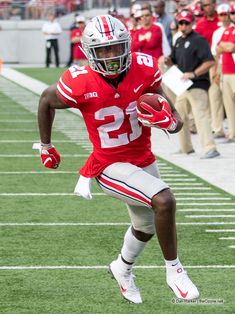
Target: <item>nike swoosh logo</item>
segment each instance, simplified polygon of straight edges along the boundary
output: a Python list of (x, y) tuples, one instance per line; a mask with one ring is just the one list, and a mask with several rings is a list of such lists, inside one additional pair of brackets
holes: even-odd
[(52, 159), (53, 158), (49, 157), (47, 158), (46, 158), (43, 164), (45, 166), (46, 165), (48, 161), (52, 161)]
[(184, 293), (185, 292), (182, 292), (180, 288), (175, 284), (175, 285), (179, 292), (182, 297), (182, 298), (186, 298), (186, 297), (188, 293), (188, 291)]
[(168, 122), (170, 120), (169, 117), (165, 116), (165, 119), (160, 121), (155, 122), (157, 123), (159, 123)]
[(123, 293), (125, 293), (127, 289), (125, 289), (121, 286), (120, 286), (122, 294)]
[(136, 93), (140, 90), (139, 89), (144, 85), (142, 84), (140, 85), (136, 88), (134, 88), (134, 93)]

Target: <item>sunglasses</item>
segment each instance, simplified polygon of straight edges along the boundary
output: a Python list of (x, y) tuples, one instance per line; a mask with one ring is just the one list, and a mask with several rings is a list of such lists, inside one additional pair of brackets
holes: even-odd
[(146, 14), (144, 15), (140, 16), (142, 17), (148, 17), (152, 15), (150, 14)]
[(185, 21), (181, 21), (177, 24), (182, 25), (186, 25), (187, 26), (191, 24), (190, 22)]
[(220, 13), (219, 16), (228, 16), (228, 14), (226, 13)]
[(235, 15), (235, 12), (230, 12), (230, 15)]
[(203, 7), (207, 7), (211, 5), (211, 3), (209, 4), (204, 4), (202, 5)]

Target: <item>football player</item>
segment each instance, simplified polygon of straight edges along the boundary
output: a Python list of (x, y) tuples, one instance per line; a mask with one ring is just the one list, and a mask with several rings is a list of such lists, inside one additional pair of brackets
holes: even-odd
[[(129, 301), (135, 303), (142, 303), (141, 294), (134, 282), (132, 271), (133, 266), (137, 258), (151, 238), (156, 234), (162, 251), (166, 266), (166, 280), (168, 285), (174, 292), (176, 297), (187, 300), (197, 298), (199, 293), (196, 287), (189, 278), (180, 261), (177, 254), (177, 242), (175, 216), (176, 202), (173, 194), (168, 185), (161, 180), (154, 154), (151, 151), (151, 125), (173, 133), (178, 132), (182, 127), (182, 120), (174, 107), (163, 93), (161, 86), (161, 75), (155, 59), (149, 55), (138, 53), (130, 53), (130, 34), (119, 20), (109, 15), (95, 17), (87, 24), (82, 37), (82, 47), (90, 65), (82, 67), (73, 66), (64, 72), (56, 86), (51, 86), (42, 93), (39, 104), (38, 117), (41, 141), (41, 158), (43, 165), (49, 168), (58, 168), (60, 161), (60, 156), (51, 142), (51, 134), (54, 115), (56, 109), (65, 109), (71, 107), (78, 108), (82, 113), (93, 148), (93, 151), (80, 171), (80, 178), (74, 192), (90, 199), (90, 179), (94, 178), (105, 193), (126, 203), (131, 220), (131, 224), (124, 237), (124, 242), (119, 255), (109, 266), (110, 272), (116, 280), (120, 288), (122, 296)], [(162, 95), (166, 100), (159, 102), (162, 110), (157, 112), (149, 106), (145, 107), (150, 114), (137, 113), (136, 106), (138, 98), (145, 93), (156, 93)]]

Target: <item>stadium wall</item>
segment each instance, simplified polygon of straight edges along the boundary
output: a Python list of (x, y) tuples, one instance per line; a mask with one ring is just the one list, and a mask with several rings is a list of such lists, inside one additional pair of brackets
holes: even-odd
[[(0, 57), (4, 63), (15, 63), (38, 64), (45, 64), (45, 40), (41, 30), (44, 21), (27, 20), (29, 21), (1, 21), (0, 40)], [(63, 31), (59, 38), (59, 43), (60, 55), (61, 63), (67, 63), (69, 56), (70, 43), (69, 34), (69, 28), (64, 28), (62, 24)]]

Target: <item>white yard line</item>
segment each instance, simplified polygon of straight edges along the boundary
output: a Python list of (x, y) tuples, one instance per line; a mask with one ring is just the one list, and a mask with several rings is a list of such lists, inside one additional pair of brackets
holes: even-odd
[[(197, 203), (190, 202), (190, 205), (193, 206), (235, 206), (235, 203), (227, 203), (221, 202), (211, 203), (209, 202), (205, 203), (195, 202)], [(182, 203), (177, 203), (178, 206), (184, 206), (188, 204)]]
[[(213, 190), (209, 187), (197, 187), (191, 186), (189, 187), (178, 187), (178, 190), (197, 190), (201, 191), (204, 190), (202, 191), (207, 190)], [(204, 192), (203, 193), (204, 195)]]
[(197, 198), (193, 197), (187, 197), (183, 198), (177, 198), (177, 200), (198, 200), (196, 201), (205, 200), (231, 200), (231, 198), (229, 197), (195, 197)]
[[(207, 192), (201, 192), (199, 191), (195, 193), (191, 192), (174, 192), (174, 195), (183, 196), (189, 196), (187, 195), (194, 196), (198, 196), (196, 195), (205, 196), (212, 196), (221, 195), (221, 193)], [(199, 198), (194, 198), (197, 199)], [(202, 190), (201, 188), (200, 190)]]
[[(54, 270), (63, 269), (61, 270), (70, 269), (77, 269), (82, 270), (95, 269), (99, 270), (100, 269), (108, 269), (108, 265), (96, 265), (92, 266), (78, 265), (61, 265), (57, 266), (57, 265), (52, 266), (48, 265), (47, 266), (39, 265), (33, 265), (29, 266), (0, 266), (0, 270)], [(187, 265), (183, 267), (185, 268), (192, 269), (234, 269), (235, 265)], [(133, 267), (136, 269), (165, 269), (165, 266), (161, 265), (138, 265)]]
[[(75, 196), (75, 194), (73, 193), (42, 193), (30, 193), (26, 192), (28, 193), (0, 193), (0, 196), (17, 196), (15, 197), (22, 196)], [(93, 196), (103, 196), (108, 194), (102, 193), (92, 193)]]
[(20, 120), (12, 119), (10, 120), (6, 119), (2, 119), (4, 120), (0, 120), (0, 123), (4, 123), (2, 122), (9, 123), (35, 123), (36, 121), (36, 119), (18, 119)]
[[(25, 193), (0, 193), (0, 196), (68, 196), (75, 195), (72, 193), (63, 193), (59, 192), (47, 193), (39, 193), (31, 192), (27, 192)], [(183, 198), (181, 197), (177, 198), (178, 201), (187, 200), (230, 200), (230, 198), (212, 197), (200, 197), (202, 198), (188, 197)], [(96, 196), (100, 196), (107, 195), (104, 193), (92, 193), (92, 195)], [(66, 173), (70, 173), (68, 172), (63, 172)], [(177, 193), (174, 194), (177, 196)], [(75, 173), (77, 172), (72, 172)]]
[[(76, 223), (70, 222), (72, 223), (66, 222), (68, 223), (0, 223), (0, 227), (33, 227), (31, 226), (36, 227), (42, 226), (49, 227), (57, 227), (78, 226), (98, 226), (96, 227), (103, 226), (128, 226), (131, 224), (127, 222), (114, 223), (114, 222), (100, 222), (91, 223), (93, 222)], [(235, 222), (178, 222), (177, 225), (182, 226), (189, 226), (193, 225), (197, 226), (206, 225), (235, 225)]]
[(15, 132), (13, 133), (18, 132), (37, 132), (39, 131), (35, 128), (36, 129), (17, 129), (13, 128), (15, 129), (0, 129), (0, 132), (9, 132), (7, 133), (11, 132)]
[(179, 212), (213, 212), (211, 213), (216, 212), (235, 212), (235, 209), (180, 209), (176, 211)]
[(235, 215), (185, 215), (186, 218), (235, 218)]
[(219, 240), (235, 240), (235, 237), (220, 237)]
[[(172, 178), (167, 181), (171, 182), (180, 181), (181, 183), (186, 182), (192, 182), (198, 180), (195, 178)], [(163, 174), (162, 178), (166, 177), (164, 175)], [(184, 184), (186, 183), (182, 184), (182, 185), (186, 185)]]
[[(12, 139), (14, 140), (0, 140), (0, 143), (5, 143), (9, 144), (14, 143), (31, 143), (33, 144), (34, 142), (38, 142), (38, 140), (18, 140)], [(53, 143), (74, 143), (78, 144), (78, 141), (72, 140), (53, 140)]]
[(230, 245), (232, 246), (227, 246), (230, 248), (235, 249), (235, 245)]
[(235, 229), (206, 229), (205, 231), (209, 233), (222, 233), (220, 232), (225, 233), (230, 233), (231, 231), (231, 233), (235, 232)]
[(52, 170), (50, 171), (4, 171), (0, 172), (0, 174), (13, 175), (29, 175), (33, 174), (31, 175), (38, 174), (75, 174), (79, 172), (73, 171), (56, 171)]
[[(177, 186), (181, 186), (185, 187), (185, 183), (181, 180), (179, 180), (183, 182), (175, 182), (170, 184), (171, 186), (172, 187)], [(194, 183), (190, 183), (190, 187), (189, 188), (192, 186), (203, 186), (204, 184), (205, 183), (197, 182), (192, 182)]]
[[(11, 155), (13, 154), (0, 154), (0, 158), (37, 158), (39, 157), (38, 154), (17, 154)], [(87, 157), (90, 155), (88, 154), (61, 154), (61, 157)]]

